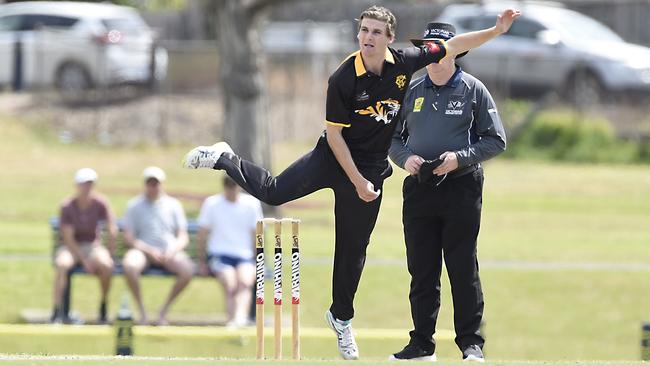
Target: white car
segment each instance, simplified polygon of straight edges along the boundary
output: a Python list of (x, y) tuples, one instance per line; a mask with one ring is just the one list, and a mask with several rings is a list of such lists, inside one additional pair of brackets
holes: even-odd
[(460, 33), (492, 26), (498, 13), (508, 6), (522, 10), (523, 15), (515, 21), (509, 32), (470, 52), (458, 61), (462, 66), (490, 86), (516, 95), (527, 94), (537, 94), (553, 90), (559, 92), (571, 101), (581, 101), (596, 102), (610, 95), (632, 92), (636, 95), (650, 95), (650, 48), (628, 43), (604, 25), (591, 18), (554, 3), (517, 1), (517, 2), (492, 2), (484, 5), (462, 4), (447, 6), (437, 20), (454, 24)]
[[(0, 5), (0, 86), (12, 86), (19, 80), (24, 88), (55, 86), (63, 92), (78, 92), (89, 88), (127, 83), (146, 84), (158, 82), (166, 77), (168, 57), (165, 49), (155, 45), (154, 34), (135, 9), (118, 5), (75, 2), (40, 2), (22, 2)], [(18, 43), (22, 52), (16, 53)]]

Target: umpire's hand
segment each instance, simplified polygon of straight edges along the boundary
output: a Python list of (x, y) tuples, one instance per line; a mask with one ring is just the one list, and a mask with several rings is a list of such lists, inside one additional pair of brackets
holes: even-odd
[(440, 155), (440, 159), (443, 160), (443, 163), (433, 170), (433, 173), (437, 175), (443, 175), (448, 173), (458, 168), (458, 164), (457, 155), (453, 152), (447, 151)]
[(417, 175), (423, 162), (426, 161), (421, 156), (415, 155), (411, 155), (407, 160), (405, 163), (404, 168), (412, 175)]

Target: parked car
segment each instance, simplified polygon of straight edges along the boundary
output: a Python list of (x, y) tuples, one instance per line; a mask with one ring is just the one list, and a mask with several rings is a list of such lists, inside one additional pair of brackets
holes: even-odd
[[(148, 84), (164, 80), (167, 70), (167, 53), (165, 49), (156, 45), (154, 34), (134, 8), (104, 3), (63, 2), (41, 1), (35, 2), (20, 2), (0, 5), (0, 85), (11, 85), (16, 79), (18, 71), (24, 87), (56, 86), (60, 90), (67, 92), (77, 92), (94, 87), (127, 83)], [(16, 61), (16, 44), (20, 45), (20, 66)]]
[(494, 88), (517, 95), (521, 94), (534, 95), (554, 90), (572, 101), (595, 103), (613, 94), (631, 92), (635, 94), (650, 95), (650, 48), (628, 43), (604, 25), (593, 19), (564, 7), (560, 4), (518, 1), (514, 3), (502, 2), (481, 5), (471, 4), (450, 5), (444, 9), (438, 20), (456, 25), (458, 33), (481, 29), (493, 25), (497, 14), (505, 7), (513, 6), (522, 10), (523, 14), (513, 25), (508, 33), (471, 52), (459, 61), (464, 68)]

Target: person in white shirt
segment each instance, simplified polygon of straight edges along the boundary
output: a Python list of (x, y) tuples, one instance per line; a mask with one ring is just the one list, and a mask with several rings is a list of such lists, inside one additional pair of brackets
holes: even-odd
[(198, 237), (199, 267), (201, 275), (215, 275), (223, 287), (227, 311), (227, 326), (242, 326), (246, 324), (251, 301), (252, 288), (255, 278), (254, 255), (254, 243), (256, 222), (263, 217), (261, 205), (258, 200), (247, 194), (242, 194), (238, 185), (230, 177), (226, 176), (223, 181), (224, 193), (208, 197), (203, 204), (198, 218), (199, 232)]

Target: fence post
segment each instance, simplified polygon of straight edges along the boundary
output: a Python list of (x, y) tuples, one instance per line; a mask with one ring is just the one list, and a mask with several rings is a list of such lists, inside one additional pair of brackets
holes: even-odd
[(22, 40), (20, 35), (17, 35), (14, 43), (13, 56), (14, 56), (13, 63), (13, 70), (12, 87), (14, 91), (21, 91), (23, 88), (23, 57), (23, 45)]
[(156, 58), (157, 42), (153, 41), (150, 47), (150, 51), (149, 74), (148, 87), (151, 92), (156, 91), (158, 85), (158, 81), (156, 77)]
[(650, 323), (643, 323), (642, 325), (641, 344), (641, 360), (646, 361), (650, 361)]

